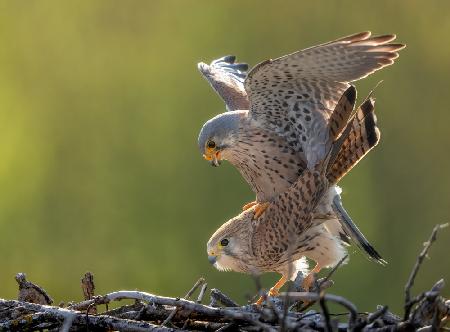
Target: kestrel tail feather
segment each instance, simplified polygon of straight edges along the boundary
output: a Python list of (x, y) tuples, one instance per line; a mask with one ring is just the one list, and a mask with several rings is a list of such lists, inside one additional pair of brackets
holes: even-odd
[(330, 140), (333, 142), (331, 149), (321, 166), (324, 173), (328, 174), (338, 155), (345, 141), (352, 129), (352, 119), (356, 116), (352, 114), (356, 100), (356, 87), (350, 86), (343, 94), (339, 100), (330, 116), (328, 123)]
[(387, 263), (382, 257), (363, 235), (356, 225), (352, 220), (347, 212), (343, 206), (339, 195), (336, 195), (333, 200), (332, 208), (339, 220), (345, 233), (349, 236), (358, 247), (362, 251), (367, 254), (370, 259), (382, 265), (386, 265)]
[(327, 156), (324, 160), (319, 167), (321, 167), (322, 172), (326, 175), (328, 180), (328, 175), (330, 172), (330, 170), (336, 162), (340, 152), (342, 149), (344, 144), (348, 138), (353, 129), (353, 122), (352, 120), (347, 123), (345, 128), (341, 134), (340, 134), (339, 138), (334, 141), (332, 146)]
[(347, 125), (348, 121), (352, 114), (356, 100), (356, 89), (354, 86), (350, 86), (344, 93), (341, 97), (331, 115), (329, 120), (330, 140), (335, 141), (342, 132)]
[(337, 183), (344, 176), (379, 142), (380, 136), (380, 132), (376, 124), (376, 117), (374, 113), (374, 100), (369, 98), (359, 108), (351, 122), (351, 128), (333, 164), (331, 164), (327, 177), (331, 183)]
[[(348, 123), (346, 127), (334, 144), (330, 154), (329, 167), (327, 177), (330, 183), (335, 183), (341, 178), (364, 157), (371, 148), (376, 145), (380, 137), (378, 128), (376, 126), (376, 120), (374, 112), (374, 101), (369, 97), (360, 107)], [(339, 194), (333, 198), (332, 208), (338, 219), (344, 231), (363, 252), (371, 259), (383, 265), (387, 264), (381, 256), (362, 234), (356, 225), (352, 220), (342, 205)]]

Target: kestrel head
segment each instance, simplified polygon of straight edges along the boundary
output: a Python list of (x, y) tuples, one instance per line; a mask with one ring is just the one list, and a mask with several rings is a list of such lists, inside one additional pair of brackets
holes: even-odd
[(248, 265), (248, 258), (250, 255), (251, 224), (253, 213), (252, 211), (245, 211), (238, 216), (230, 220), (224, 224), (212, 235), (207, 244), (208, 260), (219, 270), (231, 270), (239, 272), (247, 272), (252, 267)]
[(201, 129), (198, 139), (198, 144), (200, 151), (205, 159), (211, 162), (211, 166), (219, 166), (222, 159), (226, 159), (226, 155), (229, 149), (232, 148), (238, 135), (241, 121), (246, 111), (232, 111), (230, 112), (222, 113), (206, 122)]

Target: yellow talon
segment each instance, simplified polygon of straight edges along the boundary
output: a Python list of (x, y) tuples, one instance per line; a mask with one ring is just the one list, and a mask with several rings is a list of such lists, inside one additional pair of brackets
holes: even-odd
[(250, 202), (246, 204), (242, 207), (242, 210), (245, 211), (249, 209), (258, 203), (255, 201), (252, 202)]
[(268, 202), (264, 202), (266, 203), (257, 203), (255, 208), (255, 212), (253, 218), (254, 219), (258, 219), (265, 211), (269, 206), (271, 204)]

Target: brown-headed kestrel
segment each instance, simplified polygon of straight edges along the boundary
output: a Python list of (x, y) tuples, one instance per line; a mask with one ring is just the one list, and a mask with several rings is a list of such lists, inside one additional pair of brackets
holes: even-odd
[(343, 245), (351, 240), (367, 253), (369, 257), (380, 263), (385, 262), (358, 229), (342, 206), (337, 183), (379, 141), (380, 135), (374, 113), (374, 102), (369, 96), (354, 113), (356, 90), (350, 83), (367, 76), (377, 70), (392, 64), (404, 45), (392, 43), (396, 35), (371, 36), (370, 32), (363, 32), (260, 63), (247, 73), (247, 64), (235, 63), (235, 56), (228, 56), (214, 61), (209, 65), (200, 62), (199, 70), (224, 100), (228, 110), (206, 122), (202, 128), (198, 140), (199, 147), (205, 158), (217, 167), (224, 158), (236, 167), (256, 194), (256, 201), (245, 205), (243, 212), (220, 227), (206, 244), (209, 258), (216, 268), (255, 274), (266, 272), (278, 272), (283, 276), (270, 291), (268, 295), (276, 295), (285, 282), (308, 268), (304, 257), (312, 259), (316, 264), (304, 281), (303, 288), (309, 288), (313, 280), (312, 276), (323, 268), (332, 266), (346, 255)]

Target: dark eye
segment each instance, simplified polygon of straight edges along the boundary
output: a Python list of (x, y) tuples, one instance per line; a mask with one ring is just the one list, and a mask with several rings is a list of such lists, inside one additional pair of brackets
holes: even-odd
[(207, 142), (207, 147), (211, 149), (215, 148), (216, 146), (215, 142), (210, 140), (210, 141)]
[(229, 240), (227, 239), (222, 239), (220, 243), (222, 247), (223, 246), (224, 247), (228, 245), (229, 244)]

